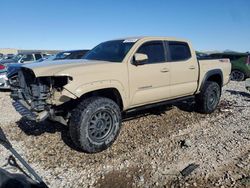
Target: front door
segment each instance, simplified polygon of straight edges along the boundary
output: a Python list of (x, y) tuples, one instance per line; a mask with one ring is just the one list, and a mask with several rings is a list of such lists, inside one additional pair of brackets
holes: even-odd
[(170, 82), (170, 68), (169, 64), (166, 59), (165, 52), (165, 48), (162, 41), (150, 41), (142, 44), (135, 53), (142, 53), (148, 55), (148, 60), (144, 63), (140, 65), (136, 65), (132, 63), (128, 65), (129, 67), (129, 75), (130, 81), (129, 79), (130, 91), (130, 104), (132, 107), (139, 106), (150, 103), (158, 102), (169, 98), (170, 94), (170, 88), (169, 90)]

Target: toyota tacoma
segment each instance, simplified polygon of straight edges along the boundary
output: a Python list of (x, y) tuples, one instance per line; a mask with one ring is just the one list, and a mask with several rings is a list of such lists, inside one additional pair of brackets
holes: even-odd
[(113, 40), (101, 43), (94, 48), (85, 55), (84, 59), (78, 60), (67, 60), (38, 63), (24, 65), (17, 74), (9, 78), (12, 91), (11, 96), (13, 100), (13, 105), (20, 114), (31, 120), (40, 121), (48, 119), (62, 123), (69, 126), (70, 135), (74, 144), (82, 150), (91, 153), (99, 152), (107, 148), (114, 142), (118, 135), (121, 127), (122, 113), (138, 110), (182, 100), (194, 98), (196, 102), (197, 108), (201, 113), (212, 113), (216, 108), (220, 99), (222, 87), (229, 82), (231, 68), (230, 59), (204, 60), (197, 60), (196, 54), (192, 47), (190, 42), (174, 38), (162, 37), (138, 37)]

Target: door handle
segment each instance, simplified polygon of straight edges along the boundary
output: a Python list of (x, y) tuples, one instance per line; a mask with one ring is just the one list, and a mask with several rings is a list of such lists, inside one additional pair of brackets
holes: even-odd
[(165, 68), (161, 69), (161, 72), (166, 73), (164, 72), (169, 72), (169, 69), (168, 68)]
[(189, 69), (193, 70), (194, 68), (195, 70), (195, 66), (190, 66)]

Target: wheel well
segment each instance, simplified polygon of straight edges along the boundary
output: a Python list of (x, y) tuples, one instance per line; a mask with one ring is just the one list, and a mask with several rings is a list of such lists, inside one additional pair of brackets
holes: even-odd
[(81, 96), (81, 98), (86, 98), (90, 97), (95, 96), (105, 97), (110, 99), (117, 103), (121, 110), (123, 109), (123, 102), (121, 96), (119, 92), (116, 88), (104, 88), (106, 89), (102, 89), (89, 92)]
[(212, 81), (217, 83), (217, 85), (218, 83), (221, 88), (222, 86), (223, 82), (222, 78), (220, 74), (215, 74), (210, 76), (209, 76), (207, 80), (208, 81)]

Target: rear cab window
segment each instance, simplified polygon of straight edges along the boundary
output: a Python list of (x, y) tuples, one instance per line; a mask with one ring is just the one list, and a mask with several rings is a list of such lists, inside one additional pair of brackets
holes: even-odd
[(167, 47), (168, 45), (169, 57), (169, 61), (174, 62), (179, 61), (183, 61), (187, 60), (191, 58), (191, 51), (189, 46), (188, 43), (184, 42), (172, 41), (166, 41)]

